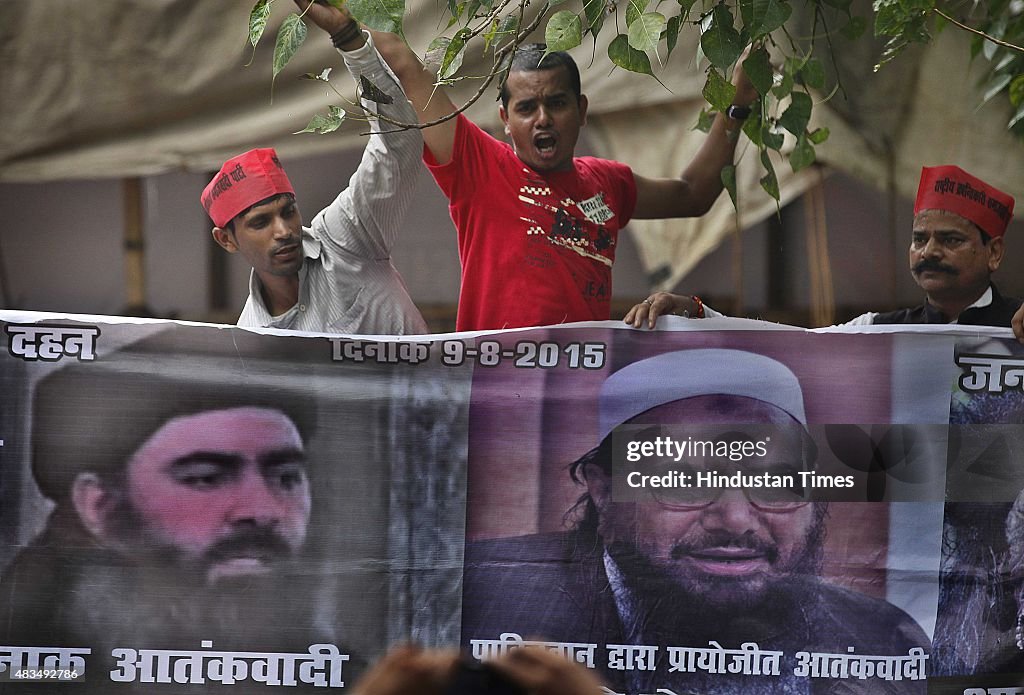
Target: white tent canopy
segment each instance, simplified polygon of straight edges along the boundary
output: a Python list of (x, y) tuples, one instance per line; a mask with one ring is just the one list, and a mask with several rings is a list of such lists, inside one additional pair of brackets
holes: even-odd
[[(150, 175), (173, 170), (210, 171), (227, 157), (254, 146), (274, 146), (285, 158), (361, 146), (361, 124), (350, 124), (332, 135), (291, 135), (337, 99), (320, 84), (296, 77), (335, 65), (333, 83), (351, 97), (353, 88), (325, 36), (314, 26), (294, 62), (278, 77), (271, 102), (271, 50), (277, 26), (294, 5), (281, 0), (250, 66), (246, 30), (251, 3), (208, 0), (39, 0), (0, 3), (0, 181), (23, 182)], [(815, 124), (829, 127), (833, 136), (819, 150), (819, 160), (880, 187), (894, 186), (899, 193), (913, 196), (920, 166), (954, 162), (1011, 193), (1024, 193), (1023, 147), (1005, 130), (1009, 106), (994, 101), (981, 108), (977, 80), (985, 65), (968, 65), (967, 38), (950, 28), (928, 47), (910, 51), (876, 75), (872, 70), (880, 45), (866, 38), (837, 48), (845, 92), (815, 109)], [(588, 40), (575, 51), (591, 106), (589, 131), (598, 153), (624, 161), (646, 176), (677, 175), (705, 136), (691, 130), (702, 104), (703, 71), (695, 64), (696, 37), (685, 31), (673, 55), (658, 72), (667, 89), (648, 77), (611, 69), (605, 51), (614, 29), (609, 24), (595, 46)], [(670, 268), (658, 284), (669, 288), (736, 226), (737, 219), (726, 196), (701, 220), (634, 223), (635, 228), (647, 227), (640, 250), (648, 269)], [(739, 166), (741, 229), (774, 212), (776, 204), (758, 188), (759, 166), (751, 146)], [(411, 44), (421, 55), (438, 24), (434, 3), (418, 3), (405, 21)], [(800, 194), (817, 176), (812, 171), (796, 175), (781, 161), (776, 164), (784, 202)], [(484, 126), (496, 127), (499, 121), (490, 91), (468, 113)], [(476, 91), (476, 80), (461, 82), (456, 97)], [(484, 67), (470, 64), (479, 51), (468, 51), (467, 70), (478, 75)]]

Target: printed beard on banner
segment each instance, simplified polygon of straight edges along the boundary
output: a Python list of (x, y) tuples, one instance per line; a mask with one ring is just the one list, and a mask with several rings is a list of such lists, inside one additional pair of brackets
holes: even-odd
[(595, 671), (609, 693), (733, 695), (739, 693), (1007, 693), (1024, 684), (1024, 468), (1015, 464), (1024, 446), (1024, 351), (1005, 331), (919, 330), (804, 331), (740, 320), (675, 321), (667, 331), (634, 331), (609, 322), (503, 332), (374, 340), (150, 321), (0, 312), (6, 349), (0, 353), (0, 692), (50, 692), (47, 683), (70, 680), (78, 693), (307, 691), (352, 688), (365, 668), (395, 643), (458, 646), (484, 660), (532, 643)]

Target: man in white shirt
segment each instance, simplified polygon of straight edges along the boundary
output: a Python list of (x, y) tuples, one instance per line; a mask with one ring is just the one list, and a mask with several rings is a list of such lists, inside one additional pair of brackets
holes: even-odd
[[(240, 253), (252, 266), (249, 296), (237, 324), (241, 326), (358, 334), (425, 334), (428, 329), (389, 256), (414, 191), (423, 144), (417, 129), (380, 136), (379, 122), (371, 117), (372, 133), (359, 165), (345, 190), (314, 218), (310, 227), (303, 227), (293, 188), (273, 149), (256, 149), (228, 160), (205, 189), (200, 200), (213, 221), (213, 238), (229, 253)], [(345, 28), (331, 35), (354, 79), (364, 76), (391, 98), (375, 102), (363, 101), (364, 107), (391, 120), (412, 122), (417, 116), (389, 70), (384, 66), (368, 34)]]
[[(991, 281), (991, 275), (998, 269), (1004, 254), (1004, 235), (1014, 209), (1014, 198), (955, 166), (923, 167), (914, 210), (913, 232), (909, 253), (910, 270), (916, 282), (926, 293), (925, 303), (917, 307), (881, 313), (869, 312), (852, 319), (845, 325), (900, 324), (949, 324), (1010, 326), (1011, 318), (1021, 305), (1019, 300), (1003, 297)], [(637, 327), (653, 325), (660, 314), (689, 312), (690, 316), (701, 316), (694, 311), (700, 301), (692, 297), (667, 293), (656, 293), (631, 309), (623, 321)]]

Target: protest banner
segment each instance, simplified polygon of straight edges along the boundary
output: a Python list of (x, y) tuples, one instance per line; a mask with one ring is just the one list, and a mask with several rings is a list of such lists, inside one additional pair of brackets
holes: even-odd
[(1024, 533), (1024, 468), (1015, 464), (1024, 447), (1024, 350), (1004, 331), (807, 331), (741, 320), (674, 321), (668, 331), (634, 331), (609, 322), (489, 333), (386, 338), (297, 334), (185, 323), (6, 312), (0, 318), (6, 349), (0, 353), (0, 692), (50, 692), (45, 684), (66, 681), (77, 692), (249, 692), (281, 687), (296, 692), (350, 688), (368, 664), (399, 642), (462, 647), (481, 660), (533, 643), (592, 669), (617, 693), (991, 693), (1021, 684)]

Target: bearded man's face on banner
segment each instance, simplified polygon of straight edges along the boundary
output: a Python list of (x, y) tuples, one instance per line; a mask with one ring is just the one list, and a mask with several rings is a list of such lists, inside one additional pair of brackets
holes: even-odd
[[(641, 502), (613, 502), (595, 495), (601, 519), (600, 532), (613, 557), (637, 587), (656, 586), (669, 591), (679, 590), (708, 608), (734, 610), (761, 604), (779, 595), (796, 574), (818, 574), (825, 507), (795, 496), (793, 500), (772, 489), (691, 489), (660, 490)], [(703, 396), (661, 405), (636, 418), (644, 424), (670, 425), (699, 441), (704, 431), (716, 438), (722, 437), (722, 425), (737, 425), (736, 431), (727, 435), (744, 440), (743, 425), (773, 426), (767, 457), (754, 463), (745, 462), (734, 469), (746, 473), (790, 473), (797, 480), (796, 471), (807, 467), (802, 428), (785, 412), (760, 400), (731, 396)], [(687, 463), (696, 470), (720, 470), (714, 460), (691, 460)]]
[(96, 501), (98, 523), (91, 528), (104, 544), (141, 563), (168, 568), (193, 585), (212, 585), (236, 577), (267, 574), (293, 558), (305, 542), (311, 504), (303, 442), (293, 422), (278, 410), (242, 407), (233, 409), (203, 412), (170, 420), (139, 447), (127, 464), (121, 490)]

